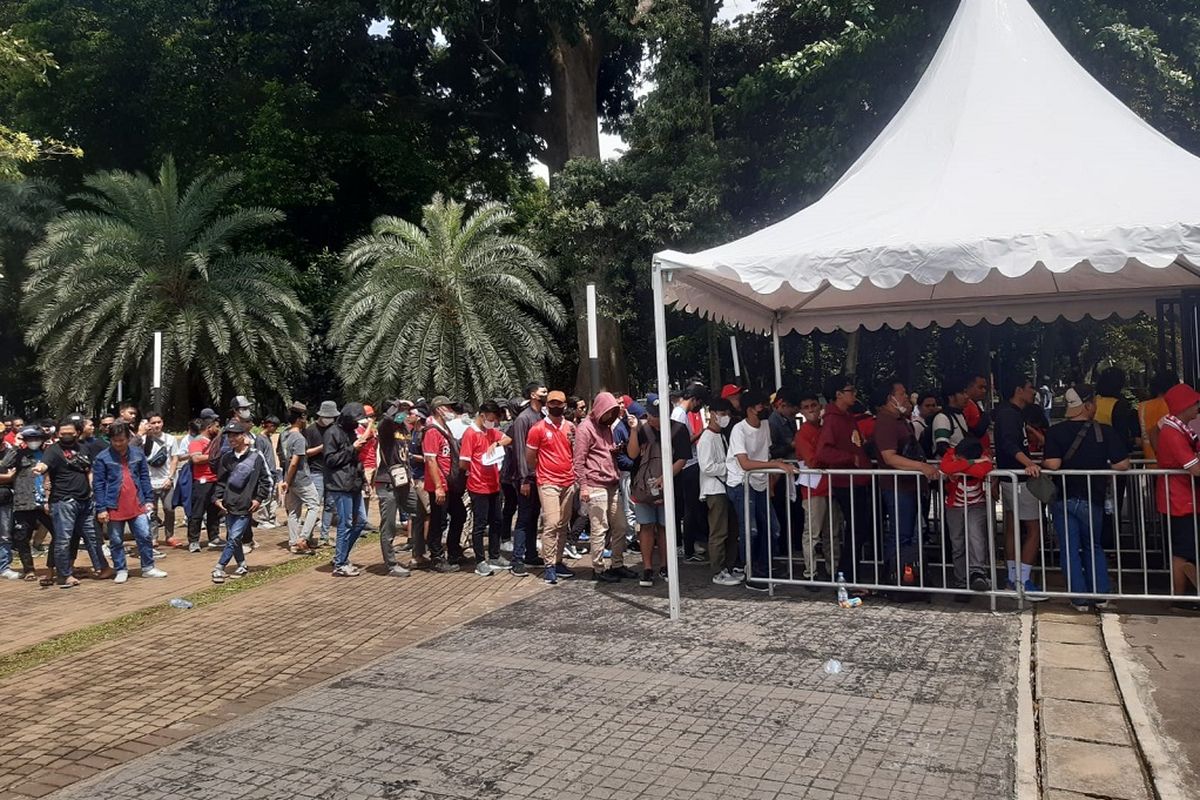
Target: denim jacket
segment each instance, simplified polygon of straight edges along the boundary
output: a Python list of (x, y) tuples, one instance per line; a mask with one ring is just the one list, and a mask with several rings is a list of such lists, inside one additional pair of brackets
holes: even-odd
[[(95, 503), (95, 512), (99, 513), (116, 509), (123, 479), (121, 457), (110, 447), (103, 450), (96, 458), (92, 466)], [(142, 448), (131, 445), (127, 451), (128, 464), (134, 484), (137, 488), (139, 506), (154, 502), (154, 495), (149, 476), (148, 461)]]

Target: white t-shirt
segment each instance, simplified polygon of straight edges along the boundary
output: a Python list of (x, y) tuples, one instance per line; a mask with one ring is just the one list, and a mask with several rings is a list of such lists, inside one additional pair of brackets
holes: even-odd
[[(741, 453), (751, 460), (764, 462), (769, 460), (770, 436), (769, 425), (761, 420), (757, 428), (750, 425), (749, 420), (743, 420), (735, 425), (731, 433), (727, 454), (726, 484), (731, 487), (741, 485), (745, 474), (736, 457)], [(767, 490), (769, 477), (766, 473), (751, 474), (750, 483), (751, 488), (758, 491)]]
[(178, 455), (178, 442), (172, 434), (162, 433), (160, 439), (151, 447), (151, 451), (147, 454), (148, 460), (161, 458), (160, 450), (165, 451), (166, 459), (156, 466), (152, 464), (149, 465), (149, 475), (152, 488), (157, 490), (162, 488), (171, 471), (171, 457)]

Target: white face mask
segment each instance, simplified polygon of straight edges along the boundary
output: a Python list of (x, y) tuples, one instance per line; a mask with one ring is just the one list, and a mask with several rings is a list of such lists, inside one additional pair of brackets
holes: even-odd
[(731, 421), (731, 416), (724, 414), (717, 414), (716, 417), (718, 424), (720, 428), (727, 428)]
[(483, 428), (486, 430), (491, 430), (496, 428), (498, 422), (488, 420), (484, 420), (482, 423)]
[(43, 442), (40, 440), (32, 440), (27, 443), (27, 447), (31, 450), (40, 450), (42, 446)]
[(247, 421), (251, 420), (252, 415), (250, 409), (241, 408), (237, 410), (237, 416), (241, 419)]

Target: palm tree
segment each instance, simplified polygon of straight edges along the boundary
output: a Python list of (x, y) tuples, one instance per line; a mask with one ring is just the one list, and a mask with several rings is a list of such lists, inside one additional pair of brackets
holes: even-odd
[(168, 156), (154, 181), (146, 175), (117, 171), (97, 173), (84, 179), (86, 191), (73, 198), (86, 208), (63, 213), (48, 226), (45, 239), (28, 253), (25, 310), (32, 318), (25, 337), (36, 350), (47, 397), (56, 408), (111, 399), (118, 381), (127, 376), (149, 377), (154, 331), (163, 331), (163, 387), (172, 387), (176, 415), (187, 411), (193, 385), (217, 399), (228, 386), (248, 394), (257, 385), (284, 392), (290, 374), (306, 362), (306, 313), (293, 288), (295, 273), (288, 261), (266, 252), (236, 247), (237, 238), (284, 219), (274, 208), (233, 208), (228, 196), (241, 180), (236, 173), (199, 176), (181, 193), (175, 163)]
[(542, 371), (558, 353), (553, 332), (566, 321), (563, 306), (544, 286), (553, 277), (549, 265), (517, 237), (502, 233), (514, 215), (500, 203), (485, 203), (466, 219), (464, 206), (437, 195), (423, 210), (421, 226), (390, 216), (377, 218), (370, 234), (352, 243), (342, 256), (350, 280), (335, 310), (332, 336), (340, 348), (339, 371), (348, 389), (372, 398), (392, 392), (446, 393), (465, 399), (478, 400), (508, 393)]

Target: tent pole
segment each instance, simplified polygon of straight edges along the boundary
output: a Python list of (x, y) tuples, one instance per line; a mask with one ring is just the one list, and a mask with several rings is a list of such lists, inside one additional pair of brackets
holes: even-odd
[[(653, 296), (657, 374), (657, 386), (659, 398), (660, 440), (664, 473), (668, 471), (674, 459), (671, 451), (670, 392), (668, 369), (663, 275), (660, 264), (656, 259), (652, 264), (651, 280)], [(664, 555), (668, 571), (669, 611), (671, 620), (677, 621), (680, 617), (679, 566), (677, 556), (677, 533), (675, 523), (675, 500), (672, 476), (665, 475), (662, 486), (666, 527), (666, 551)], [(652, 552), (642, 554), (652, 565)]]
[(776, 319), (772, 323), (772, 340), (774, 359), (774, 371), (775, 383), (772, 392), (782, 386), (782, 370), (781, 349), (778, 318), (776, 315)]

